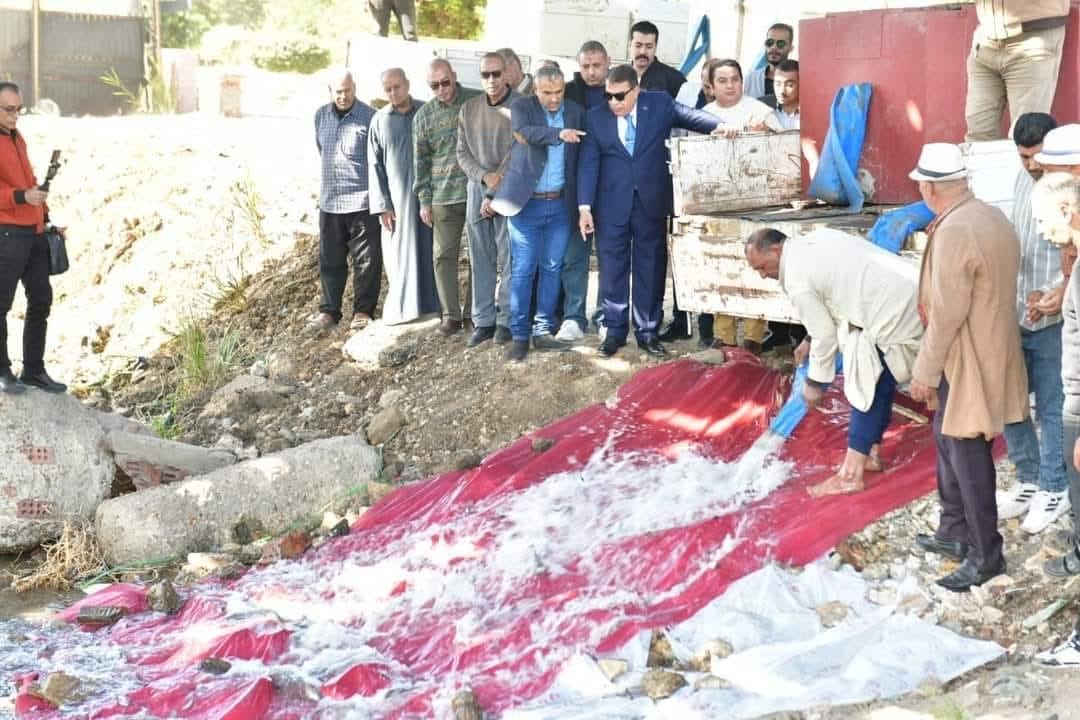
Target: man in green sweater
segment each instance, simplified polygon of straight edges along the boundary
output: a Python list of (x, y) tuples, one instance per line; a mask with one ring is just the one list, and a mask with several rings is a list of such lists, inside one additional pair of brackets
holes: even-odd
[(435, 96), (418, 110), (413, 121), (414, 153), (414, 190), (419, 200), (421, 221), (434, 229), (434, 261), (437, 291), (443, 319), (438, 332), (448, 336), (460, 331), (470, 316), (470, 296), (471, 278), (467, 280), (465, 296), (462, 303), (458, 288), (458, 262), (466, 212), (466, 177), (457, 162), (457, 137), (459, 113), (465, 101), (479, 93), (461, 87), (449, 62), (440, 58), (429, 63), (427, 80)]
[(491, 207), (491, 201), (502, 178), (514, 141), (511, 124), (510, 105), (521, 96), (510, 88), (505, 77), (505, 59), (493, 51), (483, 56), (480, 63), (480, 72), (484, 94), (467, 100), (460, 110), (457, 149), (457, 161), (468, 179), (467, 222), (472, 278), (472, 316), (475, 329), (468, 342), (470, 348), (494, 337), (496, 343), (508, 343), (512, 339), (509, 327), (510, 299), (510, 251), (507, 218), (497, 214)]

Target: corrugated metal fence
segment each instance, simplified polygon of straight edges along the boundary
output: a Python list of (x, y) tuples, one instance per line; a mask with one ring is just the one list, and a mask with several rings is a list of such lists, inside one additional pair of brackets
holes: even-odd
[[(59, 104), (62, 114), (113, 114), (126, 108), (125, 102), (99, 79), (114, 68), (127, 88), (139, 93), (144, 73), (145, 22), (143, 18), (44, 12), (41, 16), (41, 94)], [(0, 78), (12, 80), (20, 85), (27, 100), (31, 101), (31, 13), (23, 10), (0, 9)]]

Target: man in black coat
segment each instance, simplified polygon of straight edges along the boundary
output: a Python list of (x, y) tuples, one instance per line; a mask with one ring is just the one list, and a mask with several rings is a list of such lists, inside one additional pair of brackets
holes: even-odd
[(630, 56), (634, 67), (638, 74), (639, 85), (643, 90), (666, 91), (674, 100), (686, 79), (678, 70), (656, 59), (659, 31), (656, 25), (648, 21), (639, 21), (632, 26), (630, 36)]

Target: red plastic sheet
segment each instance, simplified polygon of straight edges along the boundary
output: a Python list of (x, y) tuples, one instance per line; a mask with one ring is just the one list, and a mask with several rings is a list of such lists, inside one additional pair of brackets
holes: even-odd
[[(590, 407), (488, 457), (478, 468), (403, 487), (363, 515), (351, 533), (296, 561), (252, 571), (235, 581), (200, 585), (175, 618), (150, 613), (129, 617), (93, 637), (124, 648), (124, 668), (144, 686), (123, 696), (88, 700), (89, 716), (102, 718), (149, 713), (158, 716), (205, 718), (297, 718), (348, 703), (377, 718), (425, 718), (445, 715), (454, 692), (471, 686), (486, 711), (494, 714), (536, 698), (548, 688), (566, 660), (579, 652), (614, 653), (640, 631), (682, 622), (723, 592), (729, 584), (771, 560), (804, 565), (882, 515), (930, 491), (934, 485), (934, 449), (929, 427), (895, 415), (883, 446), (888, 472), (868, 476), (866, 492), (812, 500), (804, 488), (834, 472), (846, 449), (847, 409), (837, 388), (830, 391), (823, 412), (811, 412), (780, 452), (780, 460), (793, 463), (789, 479), (775, 491), (742, 505), (710, 505), (710, 480), (671, 471), (688, 452), (703, 457), (693, 473), (737, 459), (759, 438), (784, 397), (785, 381), (746, 354), (736, 353), (721, 368), (682, 360), (643, 371), (621, 389), (616, 402)], [(124, 586), (84, 602), (117, 605), (117, 593), (143, 603), (142, 589)], [(199, 672), (198, 663), (208, 656), (236, 662), (222, 678)], [(536, 436), (555, 441), (546, 452), (533, 449)], [(50, 660), (43, 655), (37, 672), (48, 673)]]

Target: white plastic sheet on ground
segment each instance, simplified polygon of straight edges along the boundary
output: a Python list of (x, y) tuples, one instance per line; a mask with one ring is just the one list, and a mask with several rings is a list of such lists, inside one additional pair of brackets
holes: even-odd
[[(899, 588), (898, 605), (878, 606), (865, 599), (867, 584), (850, 568), (834, 572), (822, 561), (796, 573), (770, 565), (734, 583), (727, 592), (687, 621), (667, 631), (679, 660), (689, 660), (704, 643), (720, 638), (730, 643), (735, 653), (728, 658), (712, 660), (712, 674), (731, 682), (730, 688), (694, 690), (693, 683), (701, 673), (684, 673), (690, 684), (671, 697), (654, 703), (639, 690), (649, 646), (649, 633), (643, 633), (612, 657), (630, 662), (630, 671), (610, 682), (592, 657), (580, 656), (569, 662), (550, 691), (535, 703), (503, 714), (504, 720), (591, 720), (751, 718), (770, 713), (872, 701), (911, 692), (926, 680), (947, 681), (998, 658), (1005, 651), (995, 643), (969, 639), (905, 613), (901, 608), (926, 604), (921, 591), (910, 580)], [(815, 608), (832, 601), (842, 602), (852, 611), (836, 628), (824, 629)]]

